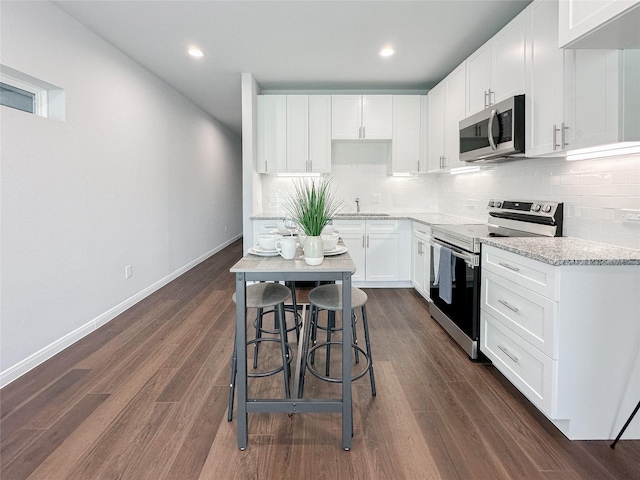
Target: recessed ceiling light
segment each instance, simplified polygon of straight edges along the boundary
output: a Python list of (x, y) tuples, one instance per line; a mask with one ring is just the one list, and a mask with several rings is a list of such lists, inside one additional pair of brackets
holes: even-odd
[(386, 57), (392, 56), (395, 52), (395, 50), (394, 49), (389, 47), (384, 47), (379, 53), (381, 56)]
[(202, 57), (205, 55), (203, 51), (200, 49), (196, 47), (190, 47), (188, 51), (189, 55), (193, 56), (194, 57)]

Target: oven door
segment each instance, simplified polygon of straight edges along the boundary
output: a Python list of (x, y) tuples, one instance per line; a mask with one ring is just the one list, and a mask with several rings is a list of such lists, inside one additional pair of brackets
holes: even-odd
[[(432, 238), (431, 245), (430, 293), (432, 301), (439, 311), (432, 315), (463, 348), (469, 355), (473, 359), (477, 358), (477, 344), (479, 336), (480, 280), (479, 255), (466, 252), (444, 242)], [(452, 250), (453, 264), (452, 300), (450, 305), (441, 298), (439, 284), (434, 284), (435, 278), (434, 243)], [(462, 333), (466, 338), (460, 338)], [(451, 322), (452, 326), (447, 323)]]

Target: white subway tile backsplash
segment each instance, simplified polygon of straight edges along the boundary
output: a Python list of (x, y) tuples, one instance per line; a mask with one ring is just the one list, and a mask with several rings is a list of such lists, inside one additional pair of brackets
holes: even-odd
[(483, 221), (487, 214), (478, 209), (470, 216), (466, 199), (481, 199), (481, 205), (493, 197), (517, 198), (532, 200), (550, 200), (563, 202), (565, 206), (564, 235), (631, 248), (640, 249), (640, 224), (622, 222), (622, 209), (640, 209), (640, 155), (623, 156), (572, 162), (561, 159), (531, 159), (509, 163), (497, 164), (490, 170), (453, 177), (446, 175), (439, 175), (438, 192), (439, 213), (468, 216)]
[[(527, 159), (484, 166), (482, 171), (462, 175), (432, 174), (409, 177), (392, 177), (386, 173), (386, 152), (372, 145), (363, 147), (348, 144), (337, 147), (337, 158), (333, 159), (331, 175), (338, 195), (344, 199), (345, 211), (355, 211), (355, 198), (359, 197), (362, 212), (382, 211), (391, 213), (434, 212), (462, 216), (482, 222), (486, 220), (486, 203), (492, 198), (560, 201), (565, 204), (564, 235), (631, 248), (640, 249), (640, 223), (622, 222), (622, 209), (640, 210), (640, 155), (636, 155), (570, 162), (560, 158), (548, 159)], [(262, 182), (264, 212), (283, 212), (282, 205), (292, 187), (292, 179), (265, 175)], [(380, 203), (371, 203), (371, 194), (380, 194)]]

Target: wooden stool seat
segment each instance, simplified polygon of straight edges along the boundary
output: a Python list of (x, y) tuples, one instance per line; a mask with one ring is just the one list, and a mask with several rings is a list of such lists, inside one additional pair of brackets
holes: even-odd
[[(333, 311), (342, 311), (342, 289), (340, 285), (328, 284), (314, 288), (309, 294), (309, 302), (321, 309)], [(352, 299), (351, 304), (352, 309), (359, 308), (366, 304), (368, 297), (366, 293), (362, 290), (357, 288), (351, 288), (351, 295)]]

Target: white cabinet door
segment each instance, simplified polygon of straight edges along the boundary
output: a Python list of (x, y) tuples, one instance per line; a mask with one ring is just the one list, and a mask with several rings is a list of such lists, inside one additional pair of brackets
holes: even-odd
[(618, 50), (585, 49), (567, 51), (572, 60), (566, 64), (571, 68), (565, 69), (565, 125), (569, 127), (566, 132), (566, 140), (570, 150), (613, 144), (617, 142), (640, 140), (640, 102), (628, 98), (638, 98), (640, 79), (640, 52), (636, 50)]
[(466, 60), (467, 90), (467, 102), (466, 115), (471, 115), (486, 109), (490, 104), (490, 100), (492, 81), (492, 60), (493, 54), (491, 41), (489, 41), (474, 53)]
[(305, 95), (286, 95), (286, 116), (287, 120), (286, 139), (287, 144), (286, 171), (292, 173), (299, 173), (308, 171), (309, 151), (309, 96)]
[(309, 133), (308, 137), (309, 153), (309, 171), (317, 173), (327, 173), (331, 171), (331, 95), (309, 95)]
[(274, 230), (277, 230), (277, 225), (280, 220), (253, 220), (253, 242), (252, 246), (258, 245), (258, 235), (264, 234), (268, 234)]
[(257, 97), (257, 126), (258, 134), (257, 145), (258, 153), (257, 157), (258, 161), (257, 169), (259, 173), (280, 173), (286, 171), (286, 166), (287, 144), (286, 139), (287, 119), (287, 104), (285, 95), (265, 95)]
[(392, 95), (332, 95), (332, 139), (336, 140), (363, 139), (392, 139)]
[(333, 95), (332, 98), (331, 126), (332, 132), (331, 138), (335, 140), (348, 139), (360, 139), (360, 129), (362, 121), (362, 111), (361, 107), (362, 95)]
[(427, 96), (428, 104), (428, 123), (429, 127), (428, 134), (428, 172), (440, 172), (444, 167), (443, 160), (445, 149), (445, 124), (444, 120), (445, 116), (445, 83), (443, 81), (430, 90)]
[(472, 115), (496, 103), (512, 96), (524, 93), (525, 85), (525, 27), (526, 11), (510, 22), (488, 42), (479, 49), (466, 60), (467, 76), (467, 99), (466, 116)]
[(445, 142), (445, 165), (448, 169), (466, 165), (465, 162), (460, 162), (459, 158), (460, 152), (460, 145), (459, 122), (465, 118), (465, 64), (462, 64), (449, 75), (446, 80), (445, 103), (444, 128)]
[(366, 267), (365, 244), (365, 235), (358, 233), (342, 233), (340, 226), (337, 223), (337, 227), (340, 232), (342, 240), (345, 245), (348, 249), (351, 257), (356, 267), (356, 271), (352, 276), (352, 281), (365, 281)]
[(604, 0), (596, 1), (574, 0), (562, 0), (559, 4), (559, 46), (577, 48), (637, 48), (639, 25), (638, 20), (640, 13), (640, 0)]
[(424, 241), (420, 239), (420, 237), (414, 235), (412, 238), (412, 283), (415, 289), (419, 292), (423, 292), (425, 289), (425, 265), (423, 252), (424, 248)]
[(393, 95), (393, 131), (391, 173), (413, 173), (420, 171), (421, 142), (422, 138), (421, 105), (421, 95)]
[(525, 152), (530, 156), (551, 154), (562, 151), (560, 138), (562, 125), (564, 118), (563, 110), (564, 102), (564, 51), (557, 47), (557, 22), (558, 0), (543, 0), (531, 4), (527, 30), (527, 75), (525, 93), (526, 128), (525, 143)]
[(491, 104), (497, 103), (513, 96), (523, 94), (525, 90), (525, 29), (526, 11), (525, 14), (520, 14), (496, 35), (493, 40), (493, 56), (492, 89)]
[(428, 95), (421, 95), (421, 110), (420, 143), (419, 172), (424, 173), (428, 171), (429, 148), (428, 139), (429, 126), (428, 109)]
[(392, 139), (393, 135), (393, 106), (392, 95), (363, 95), (362, 100), (362, 128), (363, 126), (362, 137), (365, 139)]
[(366, 281), (398, 281), (398, 234), (367, 234), (366, 243)]

